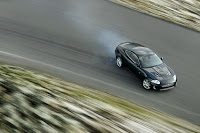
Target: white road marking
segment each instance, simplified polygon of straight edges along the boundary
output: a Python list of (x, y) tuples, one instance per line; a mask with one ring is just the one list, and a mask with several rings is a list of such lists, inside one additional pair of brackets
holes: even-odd
[[(2, 51), (0, 51), (0, 54), (10, 56), (12, 57), (21, 59), (29, 61), (40, 64), (46, 66), (62, 71), (77, 75), (78, 76), (79, 76), (95, 81), (106, 85), (111, 86), (120, 90), (121, 90), (121, 88), (117, 86), (106, 82), (92, 77), (80, 74), (73, 71), (69, 70), (59, 67), (49, 64), (39, 61), (28, 58), (14, 54)], [(162, 104), (178, 110), (181, 111), (182, 111), (191, 115), (193, 115), (199, 117), (200, 117), (200, 114), (193, 112), (189, 110), (187, 110), (183, 108), (175, 106), (172, 105), (161, 101), (156, 101), (158, 100), (151, 99), (140, 93), (134, 92), (127, 89), (123, 89), (125, 90), (136, 95), (142, 96), (146, 98), (146, 99), (150, 99), (152, 101), (158, 102)]]
[[(49, 64), (39, 61), (28, 58), (21, 56), (6, 52), (2, 51), (0, 51), (0, 54), (3, 54), (14, 57), (14, 58), (18, 58), (22, 59), (36, 63), (41, 64), (45, 66), (46, 66), (59, 70), (73, 74), (75, 74), (75, 75), (83, 77), (94, 81), (99, 82), (103, 84), (105, 84), (116, 88), (120, 88), (118, 86), (114, 85), (98, 79), (88, 76), (77, 73), (73, 71), (69, 70), (59, 67)], [(138, 95), (143, 96), (145, 95), (135, 92), (133, 92), (129, 90), (130, 92), (135, 94)]]

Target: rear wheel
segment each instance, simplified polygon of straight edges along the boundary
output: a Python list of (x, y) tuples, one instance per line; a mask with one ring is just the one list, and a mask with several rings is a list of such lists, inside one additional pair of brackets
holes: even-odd
[(123, 64), (122, 65), (122, 61), (121, 57), (117, 57), (116, 60), (116, 62), (117, 66), (121, 68)]
[(143, 82), (143, 87), (147, 90), (151, 89), (151, 85), (148, 79), (144, 79)]

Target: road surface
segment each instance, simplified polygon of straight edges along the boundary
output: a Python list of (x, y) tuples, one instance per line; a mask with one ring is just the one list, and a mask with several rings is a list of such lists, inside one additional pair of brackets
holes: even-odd
[[(199, 32), (194, 31), (153, 17), (146, 15), (112, 3), (105, 0), (28, 0), (0, 0), (0, 61), (4, 61), (10, 63), (30, 67), (35, 69), (53, 74), (65, 80), (71, 81), (79, 84), (92, 87), (124, 98), (142, 105), (148, 106), (156, 109), (187, 120), (200, 126), (200, 96), (200, 78), (199, 48), (200, 36)], [(164, 62), (172, 68), (176, 72), (178, 79), (178, 86), (174, 89), (169, 91), (163, 92), (148, 91), (143, 89), (141, 82), (136, 76), (125, 69), (118, 69), (115, 64), (114, 48), (122, 41), (133, 41), (141, 43), (151, 49), (160, 56), (164, 56)]]

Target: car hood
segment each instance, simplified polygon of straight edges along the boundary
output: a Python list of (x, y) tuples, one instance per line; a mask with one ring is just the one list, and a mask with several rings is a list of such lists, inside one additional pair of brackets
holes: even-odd
[(167, 80), (173, 77), (174, 75), (174, 73), (171, 68), (169, 68), (166, 64), (162, 63), (162, 64), (149, 68), (144, 68), (144, 69), (152, 79), (163, 80)]

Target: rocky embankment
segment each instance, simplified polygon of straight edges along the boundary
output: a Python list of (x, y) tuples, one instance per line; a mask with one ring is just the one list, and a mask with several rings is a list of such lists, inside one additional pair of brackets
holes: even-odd
[(80, 86), (72, 83), (66, 82), (43, 73), (14, 66), (1, 64), (0, 67), (0, 132), (11, 133), (17, 132), (38, 133), (55, 133), (59, 132), (74, 133), (84, 133), (88, 132), (95, 133), (116, 133), (120, 132), (125, 133), (133, 133), (137, 132), (144, 133), (164, 132), (173, 133), (194, 133), (200, 132), (200, 127), (183, 120), (156, 111), (152, 109), (146, 108), (129, 102), (114, 96), (85, 87)]
[(200, 1), (198, 0), (154, 0), (108, 0), (113, 2), (139, 11), (156, 17), (182, 25), (186, 27), (194, 29), (198, 31), (200, 31)]

